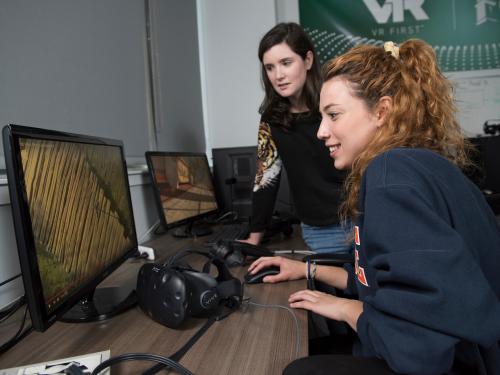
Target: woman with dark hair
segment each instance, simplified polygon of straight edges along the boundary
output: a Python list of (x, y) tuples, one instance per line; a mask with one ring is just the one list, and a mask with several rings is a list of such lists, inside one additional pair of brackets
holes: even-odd
[(249, 268), (251, 274), (272, 265), (281, 267), (278, 275), (265, 277), (265, 283), (310, 277), (357, 295), (357, 299), (342, 298), (312, 290), (297, 291), (289, 297), (290, 307), (306, 309), (333, 320), (346, 322), (357, 334), (352, 356), (330, 355), (313, 356), (295, 361), (285, 369), (284, 374), (458, 374), (500, 374), (500, 227), (482, 192), (459, 170), (470, 164), (467, 151), (469, 147), (455, 118), (455, 107), (449, 82), (439, 70), (433, 48), (424, 42), (414, 39), (397, 46), (388, 41), (384, 47), (361, 45), (327, 63), (320, 99), (322, 122), (317, 135), (328, 149), (336, 167), (349, 170), (341, 213), (354, 223), (355, 265), (342, 268), (307, 264), (283, 258), (259, 258)]
[(262, 79), (265, 91), (265, 97), (260, 108), (261, 120), (258, 133), (257, 168), (254, 187), (252, 215), (250, 226), (250, 235), (244, 242), (259, 244), (262, 239), (265, 228), (269, 224), (277, 195), (282, 168), (286, 170), (291, 193), (294, 201), (296, 213), (302, 224), (302, 235), (307, 245), (315, 252), (349, 252), (352, 246), (346, 240), (346, 232), (339, 223), (338, 206), (343, 179), (343, 173), (335, 169), (330, 161), (328, 153), (316, 136), (321, 119), (318, 108), (321, 83), (319, 63), (314, 53), (314, 46), (304, 31), (297, 23), (280, 23), (267, 32), (260, 41), (258, 53), (262, 68)]

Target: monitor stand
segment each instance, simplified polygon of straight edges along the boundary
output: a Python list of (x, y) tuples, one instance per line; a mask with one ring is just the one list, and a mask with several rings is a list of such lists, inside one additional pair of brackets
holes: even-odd
[(63, 315), (60, 319), (61, 321), (71, 323), (99, 321), (107, 319), (124, 312), (137, 304), (137, 296), (135, 291), (128, 288), (110, 287), (106, 288), (95, 288), (92, 292), (81, 298), (79, 302)]
[(197, 237), (206, 236), (212, 234), (213, 232), (211, 228), (208, 224), (202, 223), (196, 223), (192, 221), (185, 226), (177, 228), (172, 232), (172, 236), (181, 238), (192, 237)]

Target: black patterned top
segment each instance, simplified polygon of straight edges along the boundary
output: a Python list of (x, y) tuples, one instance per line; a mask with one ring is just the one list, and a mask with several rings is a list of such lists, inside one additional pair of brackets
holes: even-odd
[(324, 226), (339, 223), (338, 210), (345, 173), (335, 169), (333, 160), (329, 157), (329, 150), (316, 136), (321, 120), (319, 116), (306, 113), (293, 114), (290, 130), (261, 121), (259, 128), (257, 156), (257, 170), (253, 192), (252, 215), (250, 226), (251, 232), (258, 232), (263, 231), (271, 219), (277, 195), (282, 168), (285, 168), (289, 182), (290, 190), (298, 217), (303, 223), (314, 226)]

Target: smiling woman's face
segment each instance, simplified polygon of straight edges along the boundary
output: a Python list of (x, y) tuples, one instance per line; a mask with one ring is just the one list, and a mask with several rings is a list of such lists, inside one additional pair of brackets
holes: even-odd
[(330, 151), (330, 155), (334, 160), (335, 167), (342, 170), (351, 168), (353, 162), (366, 147), (373, 138), (378, 128), (381, 124), (380, 118), (368, 108), (364, 101), (353, 95), (350, 87), (347, 81), (341, 77), (336, 77), (323, 84), (320, 96), (320, 111), (322, 116), (322, 120), (317, 135), (318, 138), (324, 141), (325, 145)]

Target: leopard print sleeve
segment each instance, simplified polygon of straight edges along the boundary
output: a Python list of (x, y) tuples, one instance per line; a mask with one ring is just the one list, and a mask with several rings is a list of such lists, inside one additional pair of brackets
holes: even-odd
[(258, 137), (256, 174), (253, 191), (256, 192), (264, 188), (276, 185), (279, 179), (282, 166), (282, 162), (280, 158), (274, 141), (271, 134), (270, 125), (262, 121), (259, 126)]
[(278, 154), (277, 148), (274, 139), (273, 141), (270, 125), (262, 121), (259, 126), (258, 138), (257, 157), (256, 174), (253, 191), (252, 204), (252, 214), (250, 222), (250, 232), (260, 232), (264, 231), (270, 222), (274, 208), (280, 181), (282, 165), (282, 161)]

